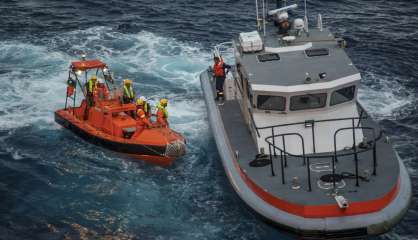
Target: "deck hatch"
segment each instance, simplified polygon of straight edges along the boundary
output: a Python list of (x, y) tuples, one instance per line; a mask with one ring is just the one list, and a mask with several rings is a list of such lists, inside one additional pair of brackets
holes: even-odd
[(261, 62), (276, 61), (280, 60), (280, 58), (279, 54), (275, 53), (270, 53), (266, 54), (263, 54), (257, 55), (257, 58), (259, 62)]
[(306, 55), (309, 57), (325, 56), (329, 55), (329, 49), (325, 48), (318, 48), (316, 49), (311, 49), (305, 50)]

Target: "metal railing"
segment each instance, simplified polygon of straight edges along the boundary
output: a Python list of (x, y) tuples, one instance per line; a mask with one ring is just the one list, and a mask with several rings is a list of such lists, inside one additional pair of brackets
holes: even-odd
[[(313, 154), (306, 154), (305, 143), (306, 143), (304, 137), (299, 133), (294, 132), (278, 134), (276, 128), (306, 124), (306, 122), (300, 122), (285, 124), (263, 127), (256, 127), (255, 122), (253, 122), (258, 134), (258, 130), (262, 130), (271, 129), (271, 135), (263, 139), (269, 144), (269, 154), (271, 165), (271, 172), (272, 176), (276, 175), (274, 168), (274, 161), (273, 156), (276, 157), (278, 151), (280, 154), (280, 164), (282, 185), (286, 183), (285, 178), (285, 169), (287, 166), (287, 157), (290, 156), (297, 158), (301, 158), (303, 161), (303, 165), (307, 165), (308, 191), (312, 191), (311, 177), (310, 160), (312, 158), (330, 158), (332, 161), (332, 174), (335, 175), (335, 166), (338, 161), (338, 158), (345, 156), (353, 156), (355, 167), (355, 172), (356, 186), (359, 186), (359, 168), (358, 161), (359, 163), (358, 155), (372, 150), (373, 166), (373, 175), (377, 175), (377, 168), (376, 143), (382, 136), (383, 132), (379, 129), (379, 134), (376, 138), (376, 128), (364, 126), (360, 126), (361, 119), (367, 119), (367, 116), (363, 116), (361, 112), (360, 117), (342, 118), (319, 120), (310, 120), (309, 124), (311, 124), (312, 132)], [(321, 154), (316, 154), (315, 141), (315, 127), (317, 123), (323, 122), (344, 121), (351, 120), (351, 127), (338, 128), (334, 133), (334, 147), (332, 152)], [(353, 146), (350, 152), (337, 150), (337, 136), (341, 131), (352, 130)], [(292, 154), (286, 150), (286, 136), (296, 136), (300, 139), (302, 151), (302, 154)], [(368, 147), (363, 149), (358, 147), (356, 141), (356, 130), (371, 131), (372, 133), (373, 139), (367, 143)], [(281, 137), (282, 142), (281, 147), (277, 147), (275, 139)], [(336, 184), (335, 179), (333, 176), (333, 187), (335, 190)], [(354, 124), (357, 119), (358, 123)]]

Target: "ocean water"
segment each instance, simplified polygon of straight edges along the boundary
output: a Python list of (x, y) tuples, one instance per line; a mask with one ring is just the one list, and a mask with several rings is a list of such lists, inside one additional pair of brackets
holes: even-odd
[[(295, 239), (293, 236), (269, 226), (252, 213), (234, 193), (224, 173), (209, 126), (198, 76), (211, 62), (211, 46), (218, 42), (228, 41), (239, 32), (254, 30), (254, 1), (246, 0), (203, 1), (189, 0), (129, 0), (100, 1), (96, 0), (0, 0), (0, 239), (99, 239), (103, 238), (128, 239)], [(411, 1), (353, 1), (308, 0), (308, 10), (310, 14), (322, 13), (325, 26), (348, 41), (348, 53), (364, 77), (359, 99), (391, 137), (397, 151), (407, 167), (412, 179), (414, 190), (418, 188), (418, 112), (416, 107), (418, 90), (418, 3)], [(70, 61), (79, 58), (81, 52), (86, 52), (90, 58), (100, 58), (113, 69), (118, 79), (131, 78), (140, 93), (154, 99), (164, 96), (170, 99), (169, 109), (173, 128), (183, 133), (188, 140), (188, 154), (168, 169), (145, 164), (85, 142), (53, 122), (53, 111), (64, 106), (67, 71)], [(418, 239), (418, 195), (415, 190), (411, 208), (400, 224), (391, 231), (377, 239)]]

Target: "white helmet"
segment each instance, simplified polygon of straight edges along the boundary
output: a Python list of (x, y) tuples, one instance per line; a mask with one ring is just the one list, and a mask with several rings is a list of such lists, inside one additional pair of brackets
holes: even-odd
[(287, 12), (285, 10), (284, 12), (280, 12), (278, 15), (278, 18), (279, 22), (283, 21), (288, 20), (288, 16), (289, 17)]
[(300, 30), (304, 29), (305, 23), (304, 25), (304, 20), (300, 18), (298, 18), (294, 20), (293, 25), (294, 23), (294, 27), (296, 30)]

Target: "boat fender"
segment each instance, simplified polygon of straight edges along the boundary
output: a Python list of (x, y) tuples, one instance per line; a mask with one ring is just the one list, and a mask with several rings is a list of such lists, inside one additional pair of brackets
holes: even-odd
[(263, 167), (268, 165), (271, 164), (270, 158), (265, 154), (257, 154), (255, 157), (255, 159), (249, 162), (249, 166), (254, 167)]

